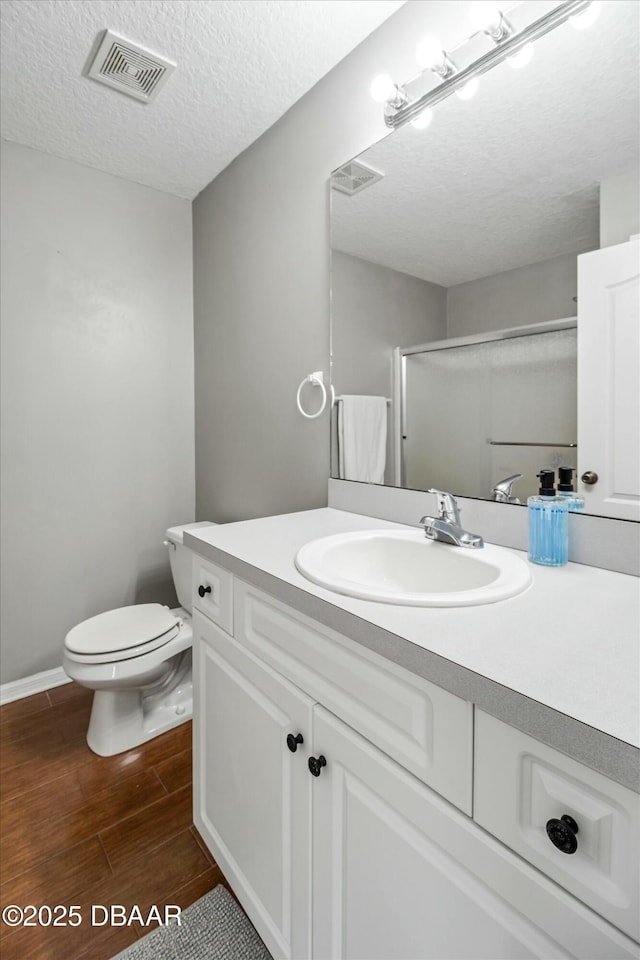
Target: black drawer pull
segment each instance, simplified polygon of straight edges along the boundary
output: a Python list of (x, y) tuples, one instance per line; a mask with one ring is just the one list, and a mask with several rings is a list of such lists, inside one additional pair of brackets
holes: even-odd
[(576, 835), (580, 830), (575, 820), (570, 816), (565, 814), (559, 819), (550, 819), (546, 824), (546, 830), (550, 840), (558, 850), (566, 854), (574, 854), (578, 846)]
[(207, 585), (205, 588), (202, 584), (198, 588), (198, 593), (201, 598), (204, 598), (206, 594), (211, 593), (212, 589), (210, 585)]
[(304, 741), (302, 734), (299, 733), (295, 736), (291, 733), (287, 735), (286, 741), (288, 749), (294, 754), (297, 750), (298, 744), (302, 744)]
[(308, 766), (311, 773), (314, 777), (319, 777), (322, 769), (327, 763), (326, 759), (322, 754), (316, 758), (311, 756), (308, 761)]

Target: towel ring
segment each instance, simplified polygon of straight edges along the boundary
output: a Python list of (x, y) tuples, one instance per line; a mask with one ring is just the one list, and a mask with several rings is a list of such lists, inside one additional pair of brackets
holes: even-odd
[[(297, 406), (300, 412), (305, 418), (314, 419), (321, 415), (325, 408), (327, 401), (327, 392), (324, 383), (323, 371), (316, 371), (303, 379), (298, 388), (296, 398)], [(322, 391), (322, 401), (319, 409), (314, 413), (307, 413), (303, 408), (301, 402), (301, 395), (303, 387), (306, 383), (310, 383), (315, 386), (319, 386)]]

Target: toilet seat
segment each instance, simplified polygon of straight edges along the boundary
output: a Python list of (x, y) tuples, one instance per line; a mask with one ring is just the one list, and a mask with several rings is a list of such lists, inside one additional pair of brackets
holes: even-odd
[(178, 635), (182, 622), (166, 607), (156, 603), (134, 605), (105, 612), (80, 623), (69, 632), (65, 639), (65, 652), (70, 659), (88, 663), (109, 663), (141, 656), (166, 644)]

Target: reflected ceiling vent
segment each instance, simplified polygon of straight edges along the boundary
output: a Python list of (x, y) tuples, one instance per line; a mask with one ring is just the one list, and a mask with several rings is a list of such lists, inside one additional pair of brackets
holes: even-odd
[(351, 161), (334, 171), (331, 177), (331, 187), (349, 196), (353, 196), (384, 177), (384, 174), (358, 161)]
[(175, 63), (110, 31), (106, 30), (99, 47), (88, 72), (89, 77), (143, 102), (149, 102), (154, 99), (175, 68)]

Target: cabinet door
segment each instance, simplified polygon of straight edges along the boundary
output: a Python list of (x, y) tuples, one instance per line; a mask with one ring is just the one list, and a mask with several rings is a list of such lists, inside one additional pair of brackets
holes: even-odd
[[(640, 395), (638, 388), (640, 371), (640, 241), (636, 240), (582, 255), (578, 259), (578, 458), (579, 492), (585, 496), (587, 512), (624, 519), (640, 520)], [(598, 474), (596, 485), (588, 485), (579, 480), (586, 470)]]
[[(193, 618), (194, 636), (194, 822), (274, 958), (302, 958), (310, 956), (310, 776), (307, 766), (312, 733), (312, 701), (241, 647), (196, 611)], [(293, 753), (286, 744), (289, 733), (304, 737)]]
[(618, 959), (637, 955), (633, 943), (486, 834), (463, 815), (320, 706), (314, 709), (314, 756), (323, 755), (327, 761), (313, 785), (313, 960), (443, 960), (448, 957), (462, 960), (577, 957)]

